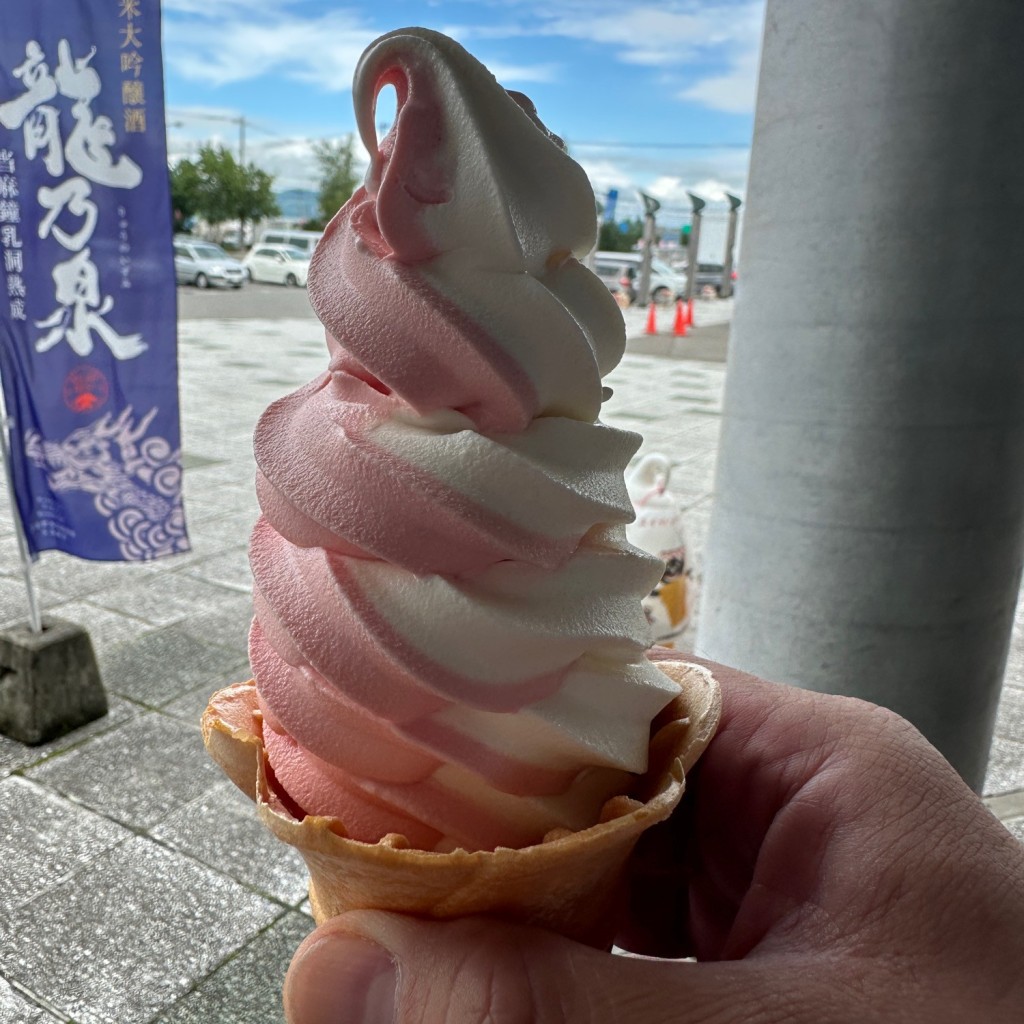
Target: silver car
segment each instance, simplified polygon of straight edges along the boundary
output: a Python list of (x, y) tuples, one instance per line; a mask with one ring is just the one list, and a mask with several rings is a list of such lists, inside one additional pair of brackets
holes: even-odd
[[(722, 293), (725, 279), (724, 265), (717, 263), (698, 263), (695, 281), (695, 286), (698, 292), (703, 294), (707, 289), (720, 297)], [(738, 275), (735, 269), (730, 273), (734, 292)]]
[(231, 257), (222, 249), (213, 243), (190, 239), (175, 239), (173, 244), (176, 281), (180, 284), (193, 284), (200, 289), (211, 286), (241, 288), (245, 281), (245, 271), (241, 263)]
[[(594, 271), (612, 292), (624, 294), (631, 302), (636, 300), (636, 287), (639, 282), (641, 255), (635, 251), (627, 253), (606, 251), (597, 251), (594, 261)], [(678, 273), (656, 255), (651, 261), (650, 299), (662, 306), (685, 296), (686, 282), (685, 276)]]

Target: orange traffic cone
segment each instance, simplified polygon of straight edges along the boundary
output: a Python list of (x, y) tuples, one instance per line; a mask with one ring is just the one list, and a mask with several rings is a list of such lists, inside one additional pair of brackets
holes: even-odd
[(645, 334), (650, 335), (657, 334), (656, 315), (656, 304), (652, 301), (649, 306), (649, 307), (645, 330)]
[(687, 330), (687, 317), (684, 309), (685, 303), (681, 300), (677, 300), (673, 334), (677, 336), (686, 336)]

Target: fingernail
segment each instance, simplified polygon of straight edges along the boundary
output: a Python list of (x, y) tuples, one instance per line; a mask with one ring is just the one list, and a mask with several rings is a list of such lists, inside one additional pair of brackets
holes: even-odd
[(300, 1024), (393, 1024), (396, 1012), (397, 968), (390, 955), (381, 946), (361, 937), (334, 934), (308, 950), (294, 983), (303, 989), (301, 1000), (305, 1012)]

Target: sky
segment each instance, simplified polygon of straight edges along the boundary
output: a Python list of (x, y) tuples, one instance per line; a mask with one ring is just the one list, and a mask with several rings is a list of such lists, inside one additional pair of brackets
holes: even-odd
[[(501, 84), (529, 94), (546, 126), (565, 139), (574, 158), (585, 167), (600, 201), (611, 187), (619, 190), (618, 214), (626, 216), (639, 212), (638, 188), (660, 200), (659, 224), (676, 225), (689, 220), (688, 189), (723, 210), (726, 190), (743, 198), (747, 171), (764, 0), (642, 0), (629, 4), (599, 0), (396, 0), (350, 3), (340, 0), (162, 0), (169, 151), (172, 159), (193, 154), (203, 142), (221, 143), (239, 153), (239, 118), (245, 118), (245, 158), (276, 176), (275, 188), (316, 188), (317, 168), (309, 153), (315, 140), (343, 138), (354, 129), (350, 81), (360, 53), (378, 34), (408, 25), (421, 25), (450, 34), (491, 69)], [(382, 127), (390, 116), (383, 97), (377, 120)]]

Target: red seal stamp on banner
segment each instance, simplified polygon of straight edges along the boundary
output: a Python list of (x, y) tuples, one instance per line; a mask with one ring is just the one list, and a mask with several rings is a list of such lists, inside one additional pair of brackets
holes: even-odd
[(93, 366), (81, 365), (71, 370), (65, 378), (62, 390), (63, 399), (68, 408), (75, 412), (84, 413), (96, 410), (107, 402), (109, 395), (109, 384), (104, 374)]

